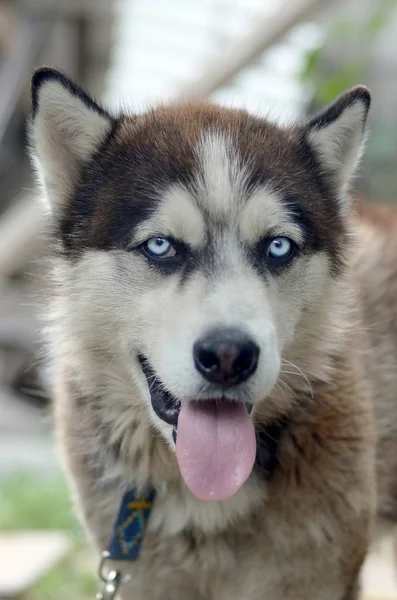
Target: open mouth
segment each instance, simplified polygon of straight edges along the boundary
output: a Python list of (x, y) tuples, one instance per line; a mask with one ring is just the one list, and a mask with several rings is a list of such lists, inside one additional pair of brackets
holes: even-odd
[(143, 355), (138, 358), (148, 383), (153, 408), (158, 417), (173, 427), (173, 437), (176, 444), (176, 456), (182, 476), (187, 486), (194, 495), (203, 500), (219, 500), (231, 497), (243, 484), (252, 472), (256, 454), (256, 444), (255, 431), (248, 407), (242, 402), (233, 402), (226, 400), (192, 400), (182, 403), (168, 392)]
[(173, 426), (173, 435), (174, 441), (176, 444), (176, 436), (178, 423), (178, 419), (181, 408), (181, 402), (174, 397), (165, 389), (163, 384), (154, 371), (145, 357), (140, 354), (138, 358), (147, 381), (148, 385), (153, 409), (159, 418), (168, 424)]

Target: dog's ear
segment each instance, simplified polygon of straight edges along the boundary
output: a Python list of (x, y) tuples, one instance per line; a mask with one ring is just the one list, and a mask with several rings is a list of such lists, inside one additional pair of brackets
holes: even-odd
[(305, 127), (305, 134), (320, 163), (322, 170), (332, 184), (341, 198), (345, 196), (351, 180), (358, 165), (362, 152), (365, 135), (367, 117), (371, 99), (368, 89), (363, 86), (357, 86), (342, 95), (324, 110), (309, 120)]
[(56, 215), (62, 210), (62, 206), (70, 196), (77, 182), (83, 166), (87, 164), (112, 130), (115, 120), (87, 94), (64, 75), (55, 69), (43, 67), (35, 71), (32, 80), (32, 115), (30, 129), (32, 156), (51, 208)]

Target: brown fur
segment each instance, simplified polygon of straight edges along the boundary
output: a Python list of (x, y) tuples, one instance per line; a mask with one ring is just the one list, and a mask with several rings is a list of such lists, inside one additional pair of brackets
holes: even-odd
[[(376, 371), (380, 389), (387, 393), (379, 395), (376, 410), (379, 423), (387, 421), (386, 431), (380, 430), (378, 470), (379, 504), (378, 512), (394, 519), (396, 468), (393, 447), (393, 430), (388, 421), (395, 383), (390, 361), (372, 365), (371, 336), (382, 335), (382, 329), (369, 326), (361, 319), (345, 341), (344, 352), (334, 357), (320, 356), (318, 361), (328, 360), (327, 369), (332, 369), (332, 377), (327, 382), (311, 379), (314, 397), (299, 395), (299, 405), (290, 411), (288, 427), (284, 431), (278, 449), (278, 468), (268, 485), (266, 501), (252, 513), (218, 533), (204, 535), (194, 528), (172, 538), (147, 535), (138, 567), (119, 565), (124, 572), (133, 573), (133, 581), (125, 586), (123, 597), (136, 600), (185, 598), (191, 600), (245, 598), (250, 600), (275, 599), (308, 600), (306, 598), (356, 600), (358, 591), (358, 576), (370, 541), (372, 518), (375, 512), (374, 433), (371, 397), (367, 368)], [(73, 405), (80, 401), (78, 390), (69, 392), (61, 382), (70, 379), (68, 372), (65, 378), (61, 377), (56, 406), (58, 427), (61, 443), (81, 499), (83, 514), (99, 548), (107, 545), (118, 506), (107, 498), (106, 486), (99, 485), (102, 475), (84, 456), (87, 451), (87, 431), (99, 432), (94, 417), (99, 400), (85, 399), (83, 412)], [(175, 461), (162, 440), (156, 436), (144, 450), (145, 456), (134, 457), (129, 454), (134, 442), (125, 440), (116, 457), (132, 473), (144, 464), (149, 468), (155, 482), (164, 482), (178, 490), (181, 486)], [(379, 288), (372, 285), (374, 271), (368, 264), (367, 254), (380, 266), (384, 258), (365, 242), (366, 254), (360, 256), (359, 281), (356, 290), (363, 301), (361, 307), (365, 316), (372, 302), (378, 306)], [(384, 231), (358, 222), (356, 231), (364, 241), (378, 235), (383, 248), (393, 241)], [(382, 281), (384, 306), (378, 308), (384, 319), (387, 313), (395, 321), (395, 307)], [(372, 297), (363, 298), (363, 288), (372, 290)], [(390, 392), (384, 388), (382, 379), (389, 379)], [(105, 429), (103, 441), (104, 446), (109, 437)], [(137, 426), (129, 429), (132, 437)], [(262, 421), (259, 406), (257, 420)], [(370, 359), (363, 363), (362, 354)]]
[[(364, 385), (366, 379), (360, 365), (351, 360), (353, 348), (349, 348), (346, 355), (335, 360), (335, 376), (331, 383), (314, 385), (315, 402), (308, 398), (290, 414), (290, 424), (284, 432), (279, 449), (279, 467), (268, 485), (266, 501), (253, 512), (221, 532), (206, 536), (193, 529), (171, 538), (147, 535), (138, 567), (119, 565), (124, 572), (133, 573), (133, 582), (125, 587), (123, 597), (138, 600), (150, 598), (172, 599), (177, 598), (226, 600), (230, 598), (304, 600), (311, 597), (321, 600), (330, 598), (355, 599), (357, 580), (370, 538), (370, 526), (375, 500), (374, 458), (373, 454), (374, 436), (370, 405)], [(118, 507), (106, 500), (106, 487), (97, 487), (102, 475), (83, 458), (86, 449), (87, 430), (96, 429), (92, 401), (85, 406), (85, 412), (76, 419), (73, 403), (79, 399), (61, 389), (57, 396), (57, 419), (61, 442), (81, 498), (86, 498), (82, 506), (85, 520), (94, 534), (98, 548), (106, 547)], [(148, 461), (155, 482), (168, 481), (170, 486), (180, 486), (175, 462), (160, 439), (155, 437), (144, 461)], [(133, 472), (136, 466), (125, 445), (119, 454)]]
[[(396, 399), (397, 325), (397, 218), (391, 212), (359, 205), (352, 216), (336, 175), (352, 157), (348, 151), (351, 136), (357, 153), (369, 103), (369, 93), (357, 87), (304, 127), (281, 128), (243, 112), (196, 104), (156, 109), (142, 116), (113, 119), (59, 73), (44, 68), (34, 76), (33, 103), (38, 124), (34, 133), (46, 185), (55, 197), (55, 236), (62, 250), (53, 273), (60, 287), (52, 304), (52, 349), (56, 372), (55, 411), (59, 441), (82, 517), (99, 550), (107, 546), (123, 492), (131, 486), (142, 486), (150, 480), (158, 492), (138, 563), (118, 565), (133, 578), (122, 589), (123, 600), (357, 600), (360, 571), (376, 526), (397, 519)], [(203, 314), (206, 304), (195, 297), (195, 286), (207, 301), (211, 293), (204, 267), (195, 278), (180, 277), (178, 292), (153, 268), (148, 268), (140, 255), (127, 253), (142, 221), (163, 206), (165, 193), (176, 183), (184, 185), (183, 193), (195, 196), (192, 211), (201, 210), (196, 229), (212, 221), (206, 232), (220, 258), (219, 262), (208, 260), (212, 287), (217, 279), (237, 289), (233, 318), (241, 318), (237, 308), (245, 297), (247, 322), (258, 302), (263, 313), (273, 314), (283, 342), (282, 357), (293, 370), (282, 370), (270, 393), (254, 399), (252, 417), (264, 441), (278, 427), (276, 436), (265, 449), (272, 457), (262, 470), (257, 468), (232, 499), (206, 503), (195, 498), (185, 487), (165, 429), (149, 418), (147, 382), (136, 360), (136, 354), (165, 343), (162, 355), (170, 353), (182, 322), (189, 330), (197, 313), (185, 321), (187, 309)], [(290, 270), (275, 277), (244, 259), (240, 246), (252, 251), (246, 238), (229, 247), (223, 233), (240, 231), (240, 212), (254, 190), (262, 190), (260, 210), (250, 217), (253, 225), (259, 220), (259, 236), (272, 235), (265, 227), (274, 212), (279, 235), (281, 226), (294, 227), (305, 240), (305, 248)], [(227, 192), (217, 201), (197, 188), (201, 166), (194, 146), (203, 131), (215, 131), (228, 140), (249, 173), (233, 204)], [(342, 118), (341, 136), (318, 153), (324, 131)], [(226, 287), (218, 293), (225, 307), (234, 290)], [(64, 100), (69, 112), (64, 122), (58, 109)], [(295, 309), (300, 311), (291, 328), (293, 335), (286, 334)], [(228, 191), (235, 172), (229, 171), (224, 185)], [(185, 195), (173, 199), (180, 212)], [(93, 139), (96, 147), (91, 160), (87, 159)], [(289, 219), (291, 207), (295, 211), (293, 224)], [(274, 300), (265, 310), (267, 295)], [(84, 131), (83, 116), (90, 122)], [(166, 303), (165, 312), (157, 296)]]
[[(293, 203), (297, 197), (306, 223), (316, 233), (317, 249), (328, 249), (337, 264), (340, 257), (339, 247), (341, 240), (334, 232), (344, 233), (344, 225), (333, 203), (318, 203), (319, 196), (326, 195), (323, 182), (313, 176), (315, 157), (306, 144), (298, 127), (282, 129), (273, 124), (254, 117), (241, 110), (229, 110), (226, 114), (221, 107), (203, 103), (162, 107), (138, 117), (123, 117), (108, 140), (106, 149), (85, 176), (88, 181), (98, 177), (94, 191), (96, 198), (91, 227), (82, 241), (85, 247), (109, 248), (111, 244), (109, 225), (115, 217), (115, 211), (119, 210), (120, 195), (128, 202), (139, 191), (131, 186), (132, 181), (141, 186), (143, 180), (157, 182), (166, 172), (167, 180), (189, 181), (199, 168), (193, 149), (200, 139), (203, 129), (208, 128), (230, 135), (239, 152), (242, 162), (250, 165), (250, 176), (252, 180), (248, 185), (257, 185), (271, 174), (276, 190)], [(74, 219), (74, 204), (72, 200), (68, 205), (69, 214), (65, 218)], [(128, 190), (124, 188), (121, 177), (130, 171), (131, 175), (126, 177), (129, 186)], [(102, 172), (106, 173), (106, 178), (101, 177)], [(139, 168), (139, 179), (135, 173)], [(136, 159), (137, 148), (140, 155)], [(113, 159), (118, 156), (118, 163)]]
[(366, 330), (367, 345), (360, 349), (361, 360), (364, 366), (376, 416), (378, 439), (377, 450), (378, 512), (380, 516), (395, 522), (397, 518), (397, 455), (396, 451), (397, 423), (394, 417), (397, 404), (396, 392), (397, 336), (397, 265), (395, 258), (397, 251), (397, 214), (395, 208), (366, 204), (358, 205), (359, 223), (359, 247), (354, 267), (362, 312), (362, 328)]

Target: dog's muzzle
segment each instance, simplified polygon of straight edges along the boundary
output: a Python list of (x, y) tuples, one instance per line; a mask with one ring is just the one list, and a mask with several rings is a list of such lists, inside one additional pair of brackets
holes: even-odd
[[(172, 434), (174, 442), (176, 443), (177, 428), (179, 415), (181, 408), (181, 402), (171, 394), (168, 391), (161, 380), (151, 366), (149, 362), (143, 355), (139, 355), (138, 359), (147, 382), (153, 409), (157, 416), (166, 423), (173, 426), (173, 430)], [(253, 406), (251, 403), (246, 403), (247, 411), (251, 413)], [(231, 401), (225, 397), (226, 403)], [(219, 402), (223, 402), (220, 398)]]

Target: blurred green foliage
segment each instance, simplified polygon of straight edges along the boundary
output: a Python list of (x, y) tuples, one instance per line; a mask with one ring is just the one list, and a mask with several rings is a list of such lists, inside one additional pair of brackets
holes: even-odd
[[(346, 89), (357, 83), (365, 81), (371, 46), (378, 38), (388, 24), (392, 12), (397, 6), (396, 0), (379, 0), (373, 10), (366, 18), (354, 20), (341, 14), (331, 22), (326, 32), (324, 44), (308, 53), (305, 64), (300, 75), (303, 83), (312, 87), (315, 106), (322, 106), (330, 102)], [(333, 45), (341, 44), (349, 46), (354, 39), (360, 47), (344, 57), (344, 62), (337, 65), (332, 65), (327, 62), (326, 55), (324, 51), (328, 44)]]
[(0, 531), (31, 530), (64, 530), (69, 534), (72, 542), (72, 550), (67, 558), (43, 578), (29, 594), (25, 600), (92, 600), (98, 590), (98, 584), (95, 573), (96, 561), (91, 550), (86, 543), (84, 533), (75, 518), (66, 483), (60, 473), (50, 477), (41, 477), (24, 472), (10, 476), (0, 482)]
[[(307, 112), (313, 112), (325, 106), (347, 89), (359, 83), (371, 85), (371, 72), (373, 77), (376, 64), (371, 63), (376, 55), (374, 49), (391, 22), (396, 22), (397, 0), (378, 0), (370, 11), (366, 2), (362, 14), (347, 14), (339, 13), (325, 25), (325, 33), (324, 38), (317, 48), (308, 53), (299, 78), (308, 91), (310, 99)], [(368, 200), (390, 203), (397, 203), (397, 179), (396, 175), (397, 153), (397, 105), (394, 118), (382, 113), (382, 107), (387, 105), (387, 98), (379, 98), (376, 89), (371, 89), (376, 110), (371, 112), (369, 124), (370, 133), (357, 185)], [(344, 52), (333, 52), (339, 45)], [(396, 44), (390, 51), (397, 50), (397, 39)]]

